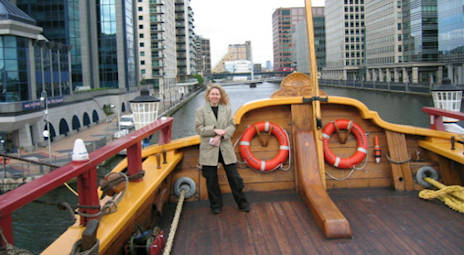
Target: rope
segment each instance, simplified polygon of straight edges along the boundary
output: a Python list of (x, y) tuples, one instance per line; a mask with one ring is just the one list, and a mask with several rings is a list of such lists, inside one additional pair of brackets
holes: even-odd
[(83, 213), (78, 211), (77, 213), (81, 216), (86, 217), (102, 217), (105, 215), (113, 213), (117, 210), (119, 202), (121, 201), (127, 191), (129, 179), (128, 176), (123, 173), (119, 172), (118, 173), (112, 172), (106, 175), (114, 174), (118, 174), (122, 176), (123, 176), (125, 182), (125, 186), (123, 191), (116, 195), (106, 202), (98, 213), (92, 214)]
[(185, 189), (181, 189), (181, 191), (179, 199), (177, 205), (175, 214), (167, 242), (164, 250), (163, 255), (169, 255), (173, 244), (175, 233), (176, 232), (182, 208), (185, 197), (185, 193), (186, 193)]
[(73, 245), (71, 253), (68, 255), (98, 255), (100, 241), (97, 239), (96, 243), (89, 249), (85, 251), (81, 251), (81, 247), (82, 239), (81, 239), (76, 242)]
[(18, 248), (10, 244), (7, 240), (3, 233), (2, 229), (0, 229), (0, 235), (5, 246), (0, 248), (0, 255), (33, 255), (33, 253), (27, 250)]
[(464, 213), (464, 187), (456, 185), (447, 186), (429, 177), (425, 177), (424, 180), (440, 190), (431, 190), (425, 189), (419, 192), (419, 197), (423, 199), (430, 199), (437, 198), (443, 202), (452, 209), (461, 213)]
[(79, 196), (78, 192), (76, 192), (66, 181), (64, 184), (68, 189), (69, 190), (74, 194), (74, 195)]
[[(338, 181), (344, 181), (350, 177), (355, 172), (353, 171), (359, 170), (363, 170), (367, 165), (369, 154), (370, 153), (366, 153), (366, 157), (364, 158), (363, 163), (361, 167), (354, 166), (352, 167), (350, 172), (344, 177), (342, 178), (338, 178), (334, 176), (327, 171), (327, 170), (325, 171), (327, 176), (332, 179)], [(368, 133), (366, 133), (366, 136), (368, 136)], [(367, 169), (365, 172), (367, 173)]]
[(283, 129), (286, 135), (288, 143), (289, 151), (288, 161), (288, 165), (285, 169), (283, 166), (283, 164), (281, 164), (280, 169), (284, 171), (289, 171), (291, 167), (291, 159), (292, 157), (291, 152), (291, 148), (292, 148), (290, 143), (290, 139), (288, 134), (286, 130), (284, 129)]
[(411, 161), (411, 158), (409, 158), (405, 160), (401, 161), (397, 161), (390, 158), (389, 153), (386, 153), (386, 157), (388, 161), (394, 164), (403, 164), (407, 163)]

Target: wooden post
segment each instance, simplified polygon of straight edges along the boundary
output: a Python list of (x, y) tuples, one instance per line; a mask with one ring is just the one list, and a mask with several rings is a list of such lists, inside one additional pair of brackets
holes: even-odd
[[(8, 243), (13, 244), (13, 239), (12, 220), (12, 215), (10, 214), (3, 214), (1, 215), (0, 216), (0, 227), (2, 232), (6, 239)], [(0, 247), (6, 247), (6, 243), (4, 243), (2, 238), (0, 238)]]
[[(128, 176), (132, 176), (139, 173), (142, 169), (142, 146), (140, 142), (138, 142), (134, 144), (127, 148), (127, 152), (128, 170)], [(136, 179), (131, 179), (131, 181), (137, 182), (143, 180), (140, 178)]]
[[(77, 185), (79, 196), (79, 206), (83, 206), (78, 211), (88, 214), (94, 214), (98, 213), (101, 209), (95, 208), (100, 206), (99, 201), (97, 190), (98, 185), (97, 182), (97, 171), (96, 167), (92, 167), (94, 168), (89, 168), (86, 172), (78, 176)], [(86, 225), (90, 220), (99, 218), (97, 217), (80, 217), (80, 225)]]
[(412, 173), (410, 167), (409, 161), (410, 157), (407, 150), (407, 146), (405, 136), (406, 135), (386, 130), (385, 132), (388, 146), (389, 156), (392, 161), (399, 162), (405, 162), (403, 163), (397, 163), (391, 162), (393, 180), (394, 186), (396, 190), (413, 190), (413, 186)]

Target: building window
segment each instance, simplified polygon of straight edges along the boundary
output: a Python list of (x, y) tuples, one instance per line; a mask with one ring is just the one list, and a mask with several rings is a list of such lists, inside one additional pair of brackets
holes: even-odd
[(143, 51), (141, 51), (140, 54), (140, 56), (145, 56), (145, 52)]
[(146, 70), (145, 69), (141, 69), (141, 74), (145, 74), (146, 72)]
[(145, 27), (142, 25), (143, 24), (139, 25), (139, 29), (143, 29)]
[(138, 18), (138, 20), (143, 20), (143, 16), (141, 15), (139, 15)]
[(139, 45), (140, 47), (144, 47), (144, 43), (142, 42), (140, 42)]
[(144, 38), (144, 34), (142, 32), (140, 35), (139, 33), (139, 38)]
[(143, 11), (143, 7), (138, 7), (138, 11)]
[(140, 61), (141, 65), (145, 65), (145, 61), (143, 60)]

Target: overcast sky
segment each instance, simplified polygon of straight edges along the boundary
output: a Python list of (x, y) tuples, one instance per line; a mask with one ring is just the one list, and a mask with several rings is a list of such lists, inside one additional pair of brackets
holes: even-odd
[[(201, 36), (210, 40), (212, 64), (212, 68), (216, 65), (219, 60), (226, 54), (229, 44), (242, 44), (249, 39), (252, 45), (253, 62), (265, 64), (268, 59), (273, 63), (272, 42), (272, 14), (275, 9), (282, 7), (304, 7), (304, 0), (191, 0), (191, 6), (194, 13), (194, 22), (196, 34)], [(324, 0), (312, 0), (312, 6), (324, 6)]]

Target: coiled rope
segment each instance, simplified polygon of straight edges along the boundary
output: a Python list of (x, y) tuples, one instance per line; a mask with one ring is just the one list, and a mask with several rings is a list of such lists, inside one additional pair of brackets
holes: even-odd
[(443, 202), (452, 209), (461, 213), (464, 213), (464, 187), (456, 185), (447, 186), (429, 177), (425, 177), (424, 180), (440, 190), (431, 190), (425, 189), (419, 192), (419, 197), (423, 199), (432, 199), (437, 198)]
[(163, 254), (164, 255), (169, 255), (172, 248), (173, 243), (175, 234), (177, 229), (183, 204), (185, 197), (186, 192), (185, 188), (181, 187), (181, 189), (179, 199), (177, 205), (175, 214), (171, 227), (169, 234), (168, 240), (165, 247)]
[(0, 255), (33, 255), (33, 253), (27, 250), (23, 249), (21, 249), (10, 244), (7, 240), (3, 233), (2, 229), (0, 229), (0, 235), (4, 244), (5, 244), (5, 247), (0, 248)]

